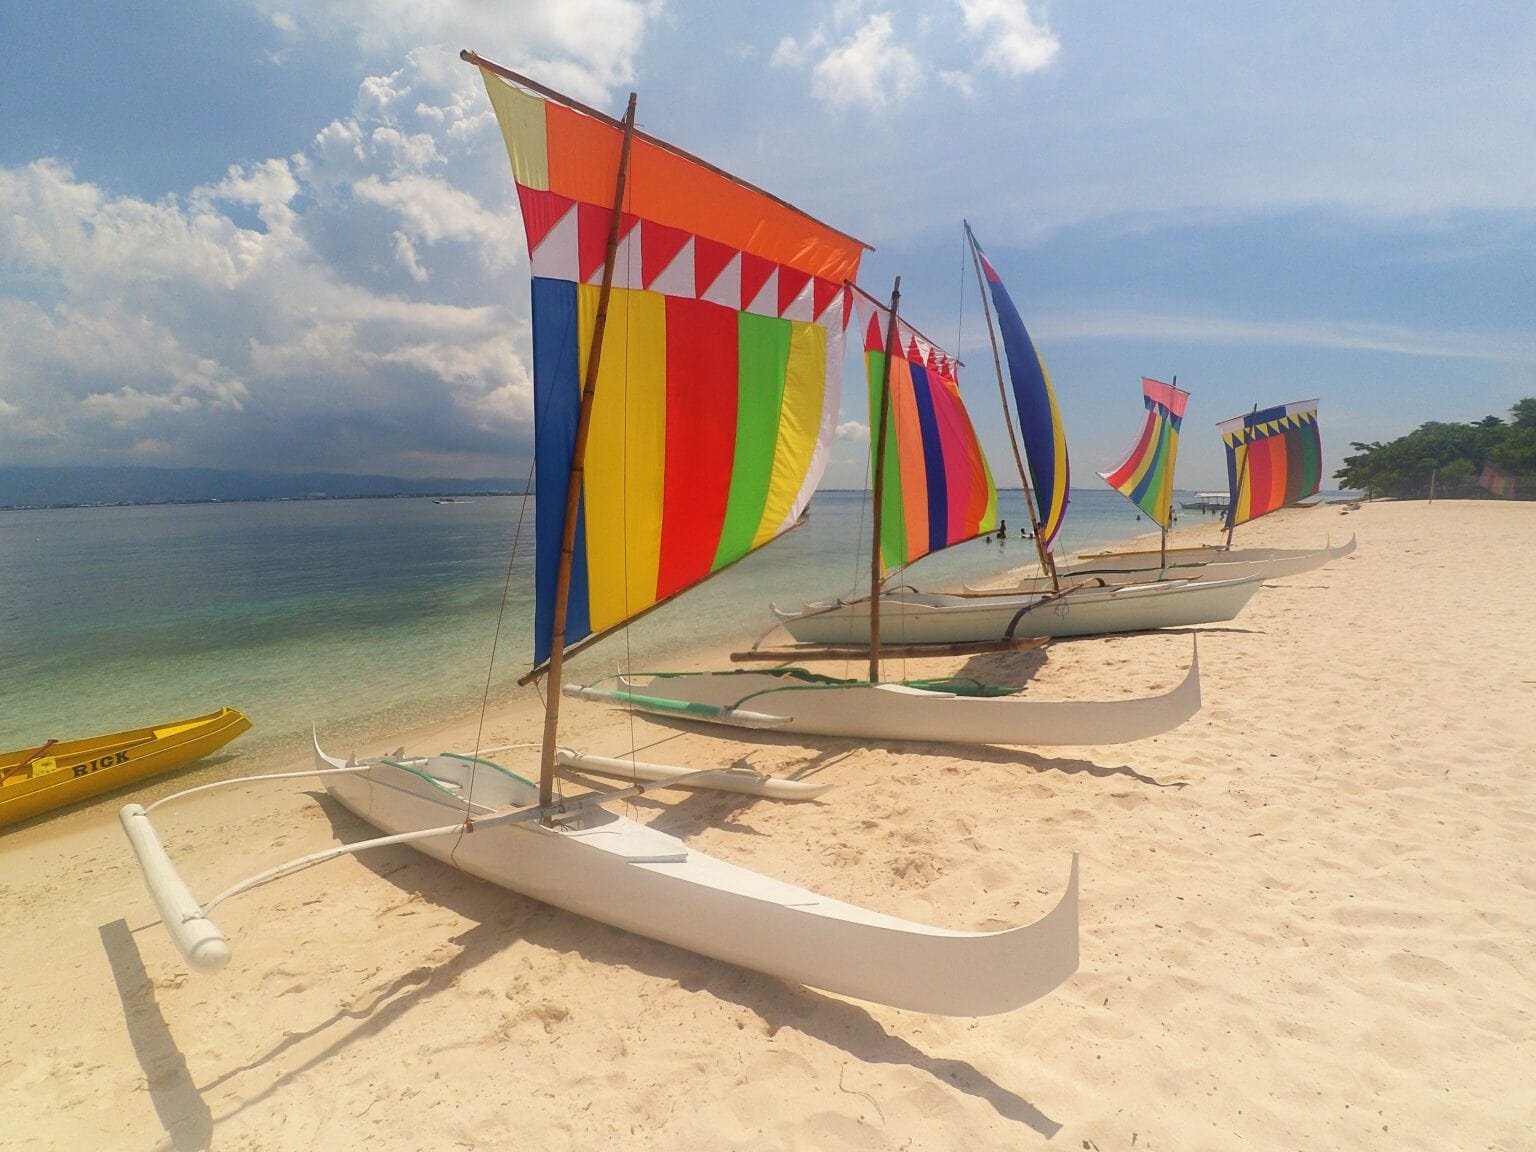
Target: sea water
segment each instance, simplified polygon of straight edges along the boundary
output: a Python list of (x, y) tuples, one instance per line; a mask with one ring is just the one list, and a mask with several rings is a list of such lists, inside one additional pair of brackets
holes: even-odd
[[(533, 604), (532, 503), (509, 495), (439, 505), (428, 499), (357, 499), (0, 511), (0, 749), (19, 748), (173, 720), (229, 705), (244, 711), (254, 726), (230, 748), (249, 760), (305, 759), (312, 723), (332, 748), (373, 747), (413, 727), (460, 716), (506, 698), (531, 663)], [(582, 654), (574, 671), (655, 670), (689, 650), (748, 642), (774, 625), (770, 601), (785, 607), (867, 591), (870, 524), (867, 493), (821, 492), (805, 525)], [(1021, 491), (1002, 492), (1001, 512), (1012, 529), (1006, 542), (971, 541), (919, 562), (901, 579), (929, 587), (981, 579), (1035, 560), (1033, 544), (1016, 533), (1029, 520)], [(1109, 490), (1074, 493), (1063, 541), (1072, 550), (1106, 545), (1153, 529), (1123, 497)]]

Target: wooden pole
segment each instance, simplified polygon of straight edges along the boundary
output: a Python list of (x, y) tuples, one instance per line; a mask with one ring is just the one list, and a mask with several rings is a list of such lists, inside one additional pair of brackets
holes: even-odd
[(594, 395), (601, 358), (621, 225), (630, 150), (633, 138), (637, 97), (631, 92), (623, 124), (623, 136), (602, 281), (592, 341), (584, 383), (569, 477), (561, 548), (557, 572), (546, 693), (546, 711), (541, 748), (539, 790), (539, 807), (548, 808), (552, 803), (566, 623), (579, 503), (584, 480), (584, 455), (590, 427)]
[[(1168, 522), (1161, 525), (1160, 556), (1160, 572), (1167, 568), (1167, 540), (1169, 528), (1173, 518), (1173, 507), (1172, 498), (1173, 492), (1172, 477), (1170, 472), (1168, 495), (1168, 503), (1164, 513), (1164, 519)], [(1177, 377), (1175, 373), (1171, 380), (1171, 387), (1177, 389)], [(1173, 415), (1170, 410), (1170, 421)]]
[(1053, 559), (1045, 548), (1041, 538), (1042, 525), (1038, 517), (1031, 487), (1017, 440), (1013, 421), (1008, 404), (1000, 354), (990, 308), (987, 289), (976, 244), (968, 222), (964, 222), (965, 232), (972, 256), (988, 328), (1004, 418), (1025, 497), (1036, 549), (1042, 569), (1051, 579), (1053, 590), (1060, 590), (1059, 578)]
[[(1237, 477), (1237, 484), (1229, 493), (1229, 501), (1226, 516), (1226, 539), (1224, 548), (1230, 552), (1234, 533), (1236, 512), (1244, 484), (1247, 479), (1249, 446), (1245, 428), (1241, 428), (1238, 433), (1242, 439), (1243, 454)], [(1258, 407), (1255, 403), (1250, 414), (1258, 411)]]
[(880, 647), (879, 624), (881, 587), (884, 574), (881, 549), (882, 509), (889, 409), (891, 366), (896, 347), (900, 276), (894, 280), (885, 345), (885, 357), (881, 386), (874, 461), (872, 534), (869, 666), (869, 682), (879, 682)]

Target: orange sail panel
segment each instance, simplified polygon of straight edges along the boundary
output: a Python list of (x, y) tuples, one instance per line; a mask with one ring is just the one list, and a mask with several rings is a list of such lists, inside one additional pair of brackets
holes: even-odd
[[(997, 494), (992, 475), (959, 392), (956, 361), (897, 318), (896, 355), (891, 357), (881, 518), (881, 570), (889, 572), (929, 554), (995, 530), (997, 523)], [(890, 311), (861, 293), (858, 300), (864, 332), (872, 431), (871, 444), (872, 462), (878, 452), (882, 385), (886, 380), (886, 344)]]
[[(587, 445), (564, 642), (567, 646), (612, 629), (735, 561), (795, 525), (824, 471), (839, 406), (845, 331), (863, 245), (769, 195), (639, 134), (632, 143), (605, 333)], [(510, 156), (525, 228), (531, 267), (537, 506), (535, 664), (549, 657), (556, 576), (582, 387), (590, 357), (622, 145), (620, 125), (520, 89), (482, 67), (482, 75)]]

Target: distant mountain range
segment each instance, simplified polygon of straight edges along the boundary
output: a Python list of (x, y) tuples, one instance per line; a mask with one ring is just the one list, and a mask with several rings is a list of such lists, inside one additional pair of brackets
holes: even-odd
[(191, 502), (420, 496), (477, 495), (523, 492), (523, 481), (504, 478), (461, 479), (451, 478), (409, 479), (385, 476), (326, 473), (285, 474), (253, 470), (173, 469), (134, 466), (116, 467), (34, 467), (0, 466), (0, 508), (53, 507), (111, 504), (187, 503)]

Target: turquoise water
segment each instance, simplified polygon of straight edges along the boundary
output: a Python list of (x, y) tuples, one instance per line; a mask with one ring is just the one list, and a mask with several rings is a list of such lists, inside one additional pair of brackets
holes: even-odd
[[(254, 728), (229, 747), (244, 759), (303, 759), (312, 722), (334, 747), (380, 742), (413, 727), (475, 711), (489, 681), (492, 701), (504, 699), (531, 661), (532, 506), (518, 543), (522, 497), (493, 497), (445, 506), (421, 499), (284, 502), (34, 510), (0, 513), (0, 750), (156, 723), (230, 704), (250, 716)], [(769, 601), (786, 606), (858, 590), (868, 577), (868, 515), (864, 493), (818, 493), (808, 523), (720, 576), (591, 649), (572, 670), (608, 671), (626, 659), (637, 669), (656, 668), (683, 650), (748, 641), (774, 624)], [(1004, 545), (974, 541), (920, 562), (909, 578), (932, 585), (983, 577), (1034, 560), (1031, 542), (1012, 538)], [(1065, 536), (1070, 548), (1086, 548), (1125, 539), (1151, 528), (1121, 496), (1107, 490), (1075, 493)], [(1006, 492), (1001, 512), (1015, 529), (1028, 521), (1021, 492)]]

